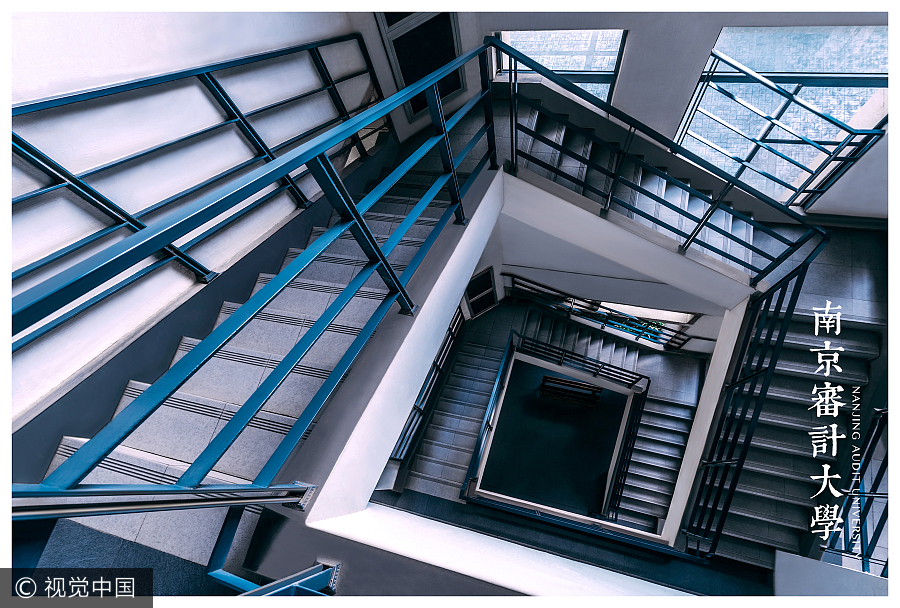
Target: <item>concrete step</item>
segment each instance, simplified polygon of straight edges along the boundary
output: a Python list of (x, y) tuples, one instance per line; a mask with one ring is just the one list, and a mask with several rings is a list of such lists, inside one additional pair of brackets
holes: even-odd
[(770, 570), (774, 569), (775, 561), (775, 550), (771, 547), (759, 544), (755, 542), (722, 534), (723, 535), (717, 547), (716, 555), (722, 557), (759, 566)]
[[(183, 392), (176, 392), (120, 444), (156, 456), (172, 458), (181, 462), (192, 463), (239, 409), (237, 405), (205, 398)], [(296, 418), (264, 410), (256, 414), (231, 446), (213, 468), (213, 472), (253, 480), (296, 421)], [(126, 388), (116, 410), (116, 416), (150, 385), (131, 380)]]
[[(563, 125), (539, 113), (534, 129), (537, 134), (557, 144), (562, 144), (565, 129)], [(532, 156), (555, 168), (559, 163), (561, 154), (558, 150), (537, 139), (532, 139), (531, 146), (527, 151)], [(523, 158), (521, 166), (528, 169), (545, 178), (553, 179), (553, 174), (548, 170)]]
[[(590, 151), (590, 140), (582, 134), (572, 129), (566, 129), (563, 138), (563, 146), (567, 149), (572, 151), (582, 157), (588, 158)], [(568, 155), (561, 155), (558, 167), (560, 172), (580, 180), (584, 180), (586, 165), (581, 161)], [(567, 179), (558, 175), (553, 177), (556, 182), (573, 191), (582, 194), (582, 187)]]
[[(274, 309), (300, 315), (306, 315), (317, 319), (332, 301), (342, 292), (346, 285), (329, 281), (306, 279), (301, 277), (291, 282), (272, 302), (269, 306)], [(334, 321), (339, 325), (360, 326), (366, 322), (388, 292), (387, 288), (364, 286), (356, 294)], [(253, 290), (253, 295), (276, 275), (261, 273), (258, 278)]]
[(620, 506), (618, 513), (617, 523), (648, 532), (657, 533), (658, 518), (639, 512), (633, 511), (624, 506)]
[[(70, 518), (75, 522), (99, 531), (168, 553), (186, 560), (203, 565), (208, 563), (226, 513), (227, 508), (206, 508), (185, 510)], [(187, 468), (189, 463), (145, 452), (125, 446), (118, 446), (83, 481), (89, 484), (144, 484), (148, 483), (173, 484)], [(83, 438), (63, 437), (47, 473), (52, 472), (88, 440)], [(245, 545), (248, 541), (262, 507), (248, 507), (239, 527), (239, 533)], [(204, 479), (203, 484), (244, 484), (249, 480), (214, 472)], [(43, 499), (44, 504), (56, 502), (74, 503), (95, 501), (97, 497)], [(103, 497), (104, 502), (134, 500), (133, 496)]]
[[(182, 386), (181, 390), (189, 394), (241, 406), (270, 372), (279, 364), (281, 357), (247, 349), (231, 347), (225, 345)], [(298, 417), (331, 372), (332, 367), (322, 360), (314, 361), (303, 358), (294, 368), (278, 389), (263, 407), (263, 411), (294, 418)], [(173, 364), (201, 341), (197, 339), (183, 337), (178, 347)], [(328, 353), (328, 358), (334, 358), (334, 353)]]

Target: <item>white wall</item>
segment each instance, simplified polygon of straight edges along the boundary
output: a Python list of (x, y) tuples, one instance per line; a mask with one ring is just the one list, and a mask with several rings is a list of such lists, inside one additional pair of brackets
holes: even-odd
[(14, 104), (178, 70), (345, 34), (353, 31), (347, 13), (137, 13), (16, 13), (12, 15), (12, 100)]
[(677, 243), (672, 239), (668, 249), (628, 230), (618, 224), (638, 224), (614, 213), (604, 220), (520, 178), (505, 174), (505, 202), (498, 226), (505, 270), (586, 298), (685, 312), (698, 312), (721, 315), (755, 290), (742, 282), (705, 266), (688, 256), (677, 253)]

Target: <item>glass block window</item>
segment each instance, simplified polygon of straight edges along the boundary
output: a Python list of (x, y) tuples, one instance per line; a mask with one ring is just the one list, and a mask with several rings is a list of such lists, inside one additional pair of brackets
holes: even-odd
[[(516, 31), (502, 32), (501, 39), (547, 68), (567, 78), (583, 89), (605, 101), (610, 100), (625, 39), (625, 30), (555, 30), (553, 31)], [(503, 69), (508, 70), (508, 57), (503, 55)]]

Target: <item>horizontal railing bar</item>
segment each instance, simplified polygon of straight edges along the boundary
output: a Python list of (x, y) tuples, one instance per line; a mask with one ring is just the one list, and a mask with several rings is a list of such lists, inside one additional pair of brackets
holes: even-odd
[[(823, 74), (800, 72), (756, 72), (761, 76), (775, 84), (800, 84), (806, 87), (840, 87), (844, 86), (872, 88), (888, 88), (888, 75), (883, 73), (845, 73)], [(733, 83), (752, 83), (756, 82), (754, 78), (741, 72), (726, 71), (715, 71), (707, 76), (714, 82)]]
[(116, 223), (89, 235), (83, 238), (23, 267), (12, 272), (12, 281), (15, 281), (89, 244), (122, 228), (132, 228), (128, 223)]
[(238, 122), (238, 119), (231, 119), (204, 128), (188, 134), (117, 159), (75, 175), (80, 178), (84, 178), (134, 160), (175, 145), (211, 132), (228, 125)]
[(464, 160), (481, 139), (488, 131), (489, 125), (485, 124), (476, 132), (466, 145), (454, 158), (454, 167), (459, 167), (463, 159)]
[(286, 491), (297, 492), (311, 486), (299, 483), (264, 486), (257, 484), (212, 484), (195, 487), (180, 486), (176, 484), (80, 484), (71, 488), (58, 488), (40, 484), (28, 484), (12, 483), (12, 498), (45, 498), (75, 496), (157, 495), (172, 494), (188, 494), (192, 495), (207, 494), (266, 493)]
[(564, 124), (567, 128), (572, 129), (588, 139), (594, 144), (598, 145), (611, 153), (616, 154), (620, 152), (620, 147), (618, 143), (614, 142), (608, 142), (600, 138), (594, 133), (583, 128), (573, 123), (566, 118), (542, 106), (521, 93), (516, 93), (516, 100), (529, 106), (559, 123)]
[(796, 192), (799, 189), (780, 179), (738, 156), (731, 153), (696, 133), (688, 129), (687, 135), (706, 145), (722, 155), (746, 168), (751, 170), (775, 182), (784, 187)]
[(787, 99), (820, 117), (835, 126), (847, 132), (856, 133), (857, 130), (828, 114), (817, 109), (811, 104), (787, 91), (755, 71), (718, 51), (713, 49), (712, 54), (724, 63), (729, 65), (733, 68), (751, 77), (758, 83)]
[(486, 90), (475, 95), (450, 117), (445, 122), (446, 131), (451, 131), (461, 119), (474, 107), (490, 94), (490, 90)]
[[(603, 167), (588, 159), (582, 155), (570, 150), (565, 149), (559, 144), (534, 131), (523, 125), (519, 124), (517, 130), (530, 136), (578, 161), (583, 163), (587, 167), (609, 178), (614, 178), (615, 174), (607, 168)], [(565, 177), (571, 181), (579, 179), (559, 171), (559, 175)], [(548, 164), (545, 168), (555, 172), (557, 170)], [(521, 150), (517, 153), (521, 155), (528, 154)]]
[(236, 498), (205, 498), (189, 500), (163, 500), (129, 501), (71, 505), (38, 505), (26, 507), (12, 506), (12, 521), (23, 521), (40, 519), (82, 517), (132, 513), (142, 513), (203, 508), (214, 508), (236, 506), (299, 503), (303, 497), (282, 496), (282, 497)]
[[(337, 116), (326, 122), (316, 126), (298, 135), (276, 145), (271, 147), (271, 152), (279, 152), (285, 148), (297, 143), (311, 136), (325, 128), (340, 122), (344, 120), (342, 116)], [(347, 135), (347, 139), (352, 136), (352, 133)]]
[[(609, 71), (600, 72), (572, 70), (553, 70), (557, 75), (574, 83), (588, 83), (611, 84), (615, 81), (615, 72)], [(521, 74), (527, 74), (534, 73), (534, 70), (520, 68), (516, 71)], [(507, 68), (503, 73), (509, 73)]]
[(11, 202), (13, 206), (39, 196), (56, 190), (62, 188), (68, 187), (68, 183), (62, 182), (63, 183), (58, 183), (48, 186), (14, 197)]
[(318, 41), (294, 46), (279, 50), (261, 53), (189, 69), (146, 78), (142, 78), (110, 86), (96, 88), (15, 105), (12, 109), (12, 117), (50, 108), (102, 97), (199, 75), (275, 58), (324, 46), (356, 39), (362, 45), (362, 34), (352, 33)]
[(193, 247), (242, 217), (264, 203), (290, 188), (290, 184), (285, 184), (259, 198), (223, 220), (196, 237), (185, 243), (181, 248), (186, 251)]
[(291, 97), (245, 112), (244, 113), (245, 119), (254, 116), (290, 103), (295, 102), (314, 95), (318, 93), (327, 92), (329, 86), (325, 85)]
[(808, 173), (813, 173), (813, 170), (807, 167), (801, 163), (768, 145), (760, 140), (745, 133), (735, 126), (731, 124), (701, 107), (698, 107), (697, 111), (751, 142), (783, 159)]
[(159, 260), (141, 269), (100, 293), (72, 309), (53, 319), (13, 343), (12, 348), (13, 353), (27, 345), (80, 314), (105, 299), (150, 273), (176, 259), (170, 255), (164, 259)]
[(798, 133), (791, 127), (758, 108), (727, 90), (719, 86), (714, 83), (710, 83), (710, 87), (726, 97), (766, 120), (770, 123), (788, 132), (809, 145), (814, 147), (827, 154), (831, 152), (814, 141)]
[(216, 182), (268, 158), (265, 154), (248, 159), (224, 171), (152, 205), (141, 210), (133, 216), (137, 218), (142, 218), (171, 204), (215, 183)]

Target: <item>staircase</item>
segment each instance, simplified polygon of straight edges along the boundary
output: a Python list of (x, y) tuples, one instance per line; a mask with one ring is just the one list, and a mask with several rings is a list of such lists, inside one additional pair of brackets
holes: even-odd
[[(759, 420), (716, 553), (721, 556), (773, 569), (776, 550), (799, 553), (801, 536), (809, 532), (810, 514), (818, 499), (810, 499), (820, 489), (820, 482), (811, 480), (809, 475), (822, 475), (822, 463), (836, 464), (830, 453), (813, 458), (808, 432), (815, 426), (838, 423), (838, 434), (849, 435), (849, 408), (843, 408), (837, 419), (816, 417), (815, 409), (810, 410), (812, 386), (827, 380), (844, 387), (843, 402), (851, 404), (850, 387), (868, 385), (868, 362), (879, 355), (879, 334), (862, 326), (852, 327), (845, 323), (840, 336), (828, 335), (832, 348), (843, 347), (839, 360), (842, 372), (832, 369), (828, 378), (816, 373), (815, 357), (809, 348), (823, 348), (823, 335), (814, 336), (814, 318), (811, 312), (799, 311), (794, 314)], [(849, 449), (848, 439), (839, 443), (839, 448)]]
[[(468, 323), (457, 355), (417, 454), (412, 461), (405, 488), (449, 500), (459, 501), (459, 496), (504, 351), (497, 338), (507, 336), (511, 329), (520, 330), (523, 336), (628, 370), (639, 372), (639, 356), (642, 349), (634, 343), (554, 314), (502, 303), (499, 307)], [(646, 531), (657, 532), (660, 520), (666, 516), (694, 414), (695, 404), (681, 404), (653, 397), (654, 388), (651, 382), (650, 396), (646, 402), (619, 510), (618, 523)], [(655, 357), (676, 355), (660, 355), (655, 351), (646, 351)], [(490, 335), (481, 329), (488, 324)]]
[[(568, 125), (568, 115), (558, 115), (559, 120), (530, 106), (520, 104), (519, 124), (527, 129), (519, 138), (520, 166), (603, 205), (607, 202), (606, 197), (567, 178), (569, 176), (603, 192), (608, 192), (617, 168), (617, 144), (600, 144)], [(666, 167), (650, 167), (625, 159), (619, 170), (620, 178), (612, 195), (639, 209), (637, 213), (611, 200), (609, 209), (682, 243), (685, 238), (662, 227), (657, 221), (664, 223), (687, 235), (693, 231), (707, 206), (700, 198), (666, 180), (668, 173)], [(751, 262), (752, 250), (724, 235), (728, 234), (752, 244), (753, 226), (721, 208), (713, 213), (707, 226), (702, 227), (697, 238), (720, 252), (695, 243), (692, 248), (741, 270), (747, 269), (720, 251), (747, 263)], [(581, 157), (581, 159), (563, 153), (545, 141), (546, 139)], [(690, 186), (690, 179), (673, 176), (684, 185)], [(586, 164), (585, 160), (606, 170), (608, 174)], [(583, 129), (593, 135), (593, 129)], [(640, 188), (631, 187), (627, 182)], [(721, 206), (729, 207), (727, 202)], [(662, 198), (668, 205), (661, 203)]]
[[(264, 379), (367, 262), (365, 255), (349, 234), (335, 242), (224, 347), (86, 477), (83, 483), (174, 483)], [(203, 483), (251, 483), (388, 292), (377, 274), (367, 282), (258, 413), (214, 467)], [(227, 512), (226, 508), (78, 518), (78, 523), (206, 565)], [(440, 172), (440, 157), (428, 156), (363, 216), (379, 244), (384, 243)], [(449, 196), (440, 193), (388, 257), (397, 272), (403, 271), (448, 205)], [(225, 567), (238, 571), (262, 507), (246, 508)], [(87, 440), (79, 437), (64, 437), (56, 452), (48, 475)], [(116, 415), (149, 386), (142, 382), (130, 381), (118, 405)], [(183, 336), (171, 364), (195, 347), (201, 337)], [(241, 304), (225, 301), (220, 308), (216, 327), (236, 311)], [(252, 296), (275, 276), (261, 272), (252, 291)], [(282, 268), (305, 249), (301, 246), (287, 250)], [(326, 228), (313, 228), (307, 246), (315, 241)], [(374, 187), (381, 179), (369, 182), (366, 191)], [(329, 226), (338, 220), (333, 212)], [(315, 421), (303, 438), (314, 430)], [(470, 174), (459, 173), (461, 181)]]

